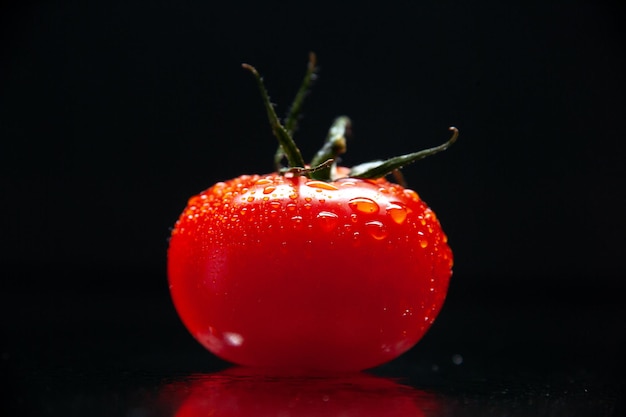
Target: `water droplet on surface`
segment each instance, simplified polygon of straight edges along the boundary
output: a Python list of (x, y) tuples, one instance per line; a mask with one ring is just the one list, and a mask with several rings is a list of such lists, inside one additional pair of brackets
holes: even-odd
[(252, 202), (256, 199), (252, 196), (251, 196), (247, 198), (248, 203), (249, 202)]
[(272, 180), (266, 178), (262, 178), (262, 179), (257, 180), (255, 184), (258, 185), (267, 185), (272, 183)]
[(408, 213), (406, 208), (396, 203), (391, 203), (386, 208), (387, 212), (394, 222), (398, 224), (403, 224), (406, 219)]
[(319, 189), (320, 190), (339, 190), (337, 189), (339, 188), (332, 184), (322, 181), (309, 181), (304, 184), (310, 187)]
[(297, 208), (297, 204), (293, 203), (288, 203), (286, 206), (287, 211), (294, 212)]
[(275, 209), (277, 209), (281, 208), (281, 202), (279, 201), (271, 201), (270, 204), (271, 207)]
[(265, 194), (269, 194), (276, 190), (276, 186), (272, 185), (268, 185), (263, 189), (263, 193)]
[(385, 238), (388, 234), (382, 222), (378, 221), (371, 221), (366, 223), (366, 226), (369, 233), (373, 238), (377, 240), (381, 240)]
[(364, 213), (373, 214), (379, 212), (379, 207), (377, 203), (373, 200), (368, 198), (362, 197), (357, 197), (349, 201), (349, 205), (353, 210)]
[(413, 190), (409, 189), (405, 189), (404, 192), (405, 195), (410, 198), (414, 201), (418, 202), (420, 199), (419, 195)]
[(419, 244), (421, 248), (426, 249), (424, 248), (428, 247), (428, 241), (425, 239), (420, 239)]
[(425, 216), (424, 214), (425, 219), (433, 221), (437, 221), (437, 218), (435, 214), (432, 210), (428, 209), (425, 212)]
[(334, 228), (338, 221), (339, 217), (337, 214), (327, 211), (321, 211), (316, 217), (324, 230), (328, 231)]

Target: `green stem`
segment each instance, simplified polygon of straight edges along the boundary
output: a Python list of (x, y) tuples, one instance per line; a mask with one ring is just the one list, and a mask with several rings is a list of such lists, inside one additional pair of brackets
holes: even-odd
[(289, 110), (288, 114), (285, 120), (285, 129), (292, 137), (296, 131), (304, 100), (310, 89), (312, 82), (315, 78), (316, 64), (316, 54), (310, 51), (307, 69), (300, 87)]
[[(338, 155), (345, 153), (347, 148), (346, 139), (351, 134), (351, 121), (349, 117), (345, 116), (340, 116), (334, 120), (330, 128), (323, 146), (315, 155), (311, 162), (312, 167), (317, 166), (330, 159), (336, 160)], [(332, 166), (311, 173), (311, 178), (319, 180), (331, 180)]]
[(304, 167), (305, 163), (300, 151), (293, 140), (290, 134), (280, 122), (277, 116), (261, 77), (257, 70), (253, 66), (243, 63), (242, 67), (248, 70), (254, 75), (261, 93), (271, 127), (274, 135), (277, 139), (282, 150), (287, 159), (288, 163), (291, 168), (298, 167)]
[[(298, 126), (298, 122), (301, 112), (304, 100), (310, 89), (311, 83), (315, 79), (316, 63), (316, 54), (310, 51), (307, 70), (299, 89), (289, 109), (284, 125), (285, 129), (292, 138)], [(283, 170), (282, 161), (285, 156), (282, 146), (279, 146), (276, 151), (274, 157), (274, 162), (276, 170), (279, 171)]]
[(396, 157), (383, 161), (375, 161), (359, 165), (352, 168), (349, 176), (356, 178), (370, 179), (381, 178), (390, 173), (407, 165), (416, 161), (443, 151), (450, 147), (458, 139), (458, 129), (454, 127), (449, 127), (453, 133), (449, 140), (438, 146), (413, 153)]

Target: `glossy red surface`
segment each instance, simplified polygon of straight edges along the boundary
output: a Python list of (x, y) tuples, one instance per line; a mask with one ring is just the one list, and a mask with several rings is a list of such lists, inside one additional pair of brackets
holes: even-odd
[(274, 174), (266, 176), (244, 176), (214, 186), (190, 200), (173, 231), (168, 256), (168, 267), (171, 295), (180, 317), (193, 336), (208, 349), (223, 359), (242, 365), (286, 368), (307, 371), (354, 371), (373, 367), (399, 356), (417, 343), (430, 327), (442, 307), (451, 275), (452, 253), (435, 214), (414, 192), (383, 180), (376, 181), (345, 179), (330, 183), (309, 180), (303, 177), (287, 178)]

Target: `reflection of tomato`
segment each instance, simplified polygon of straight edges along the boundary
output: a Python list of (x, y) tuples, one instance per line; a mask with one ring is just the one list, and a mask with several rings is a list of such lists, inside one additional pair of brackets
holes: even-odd
[(293, 417), (304, 416), (319, 417), (348, 416), (371, 417), (375, 416), (418, 417), (435, 414), (439, 406), (436, 398), (432, 395), (397, 383), (391, 380), (364, 374), (326, 378), (270, 377), (246, 368), (235, 368), (221, 373), (193, 376), (164, 388), (163, 392), (171, 398), (184, 393), (186, 397), (176, 413), (175, 417), (220, 416), (228, 417), (245, 416), (289, 416)]
[(345, 138), (351, 122), (346, 117), (338, 118), (320, 155), (305, 165), (294, 143), (284, 142), (287, 132), (282, 126), (274, 127), (290, 165), (288, 169), (265, 175), (244, 175), (215, 185), (191, 199), (173, 228), (168, 255), (168, 271), (171, 294), (180, 317), (193, 336), (208, 349), (222, 358), (240, 365), (282, 368), (306, 371), (357, 371), (376, 366), (397, 357), (411, 348), (427, 332), (443, 305), (452, 271), (452, 253), (437, 217), (417, 193), (383, 178), (386, 173), (414, 160), (443, 150), (456, 140), (457, 130), (446, 144), (425, 151), (349, 169), (332, 164), (339, 152), (345, 150)]

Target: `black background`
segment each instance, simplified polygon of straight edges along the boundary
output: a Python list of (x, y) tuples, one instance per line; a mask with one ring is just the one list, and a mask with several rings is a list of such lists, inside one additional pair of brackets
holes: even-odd
[[(530, 363), (536, 375), (549, 371), (613, 382), (622, 369), (625, 221), (623, 124), (626, 113), (626, 60), (622, 36), (623, 8), (612, 2), (400, 1), (353, 5), (284, 2), (102, 1), (64, 1), (15, 2), (0, 9), (0, 142), (2, 323), (11, 340), (3, 350), (3, 368), (16, 375), (45, 366), (57, 369), (60, 363), (79, 363), (71, 369), (83, 369), (97, 354), (120, 367), (161, 367), (179, 371), (205, 367), (189, 359), (128, 363), (151, 344), (148, 357), (163, 355), (155, 345), (172, 351), (199, 352), (179, 324), (168, 299), (165, 269), (168, 232), (190, 196), (219, 181), (245, 173), (271, 172), (275, 145), (253, 77), (240, 67), (243, 61), (254, 65), (263, 75), (279, 114), (284, 114), (302, 79), (309, 50), (317, 53), (320, 71), (296, 137), (305, 156), (314, 154), (334, 117), (345, 113), (353, 119), (354, 138), (343, 161), (348, 165), (434, 146), (447, 139), (449, 125), (460, 128), (459, 142), (445, 152), (404, 169), (406, 180), (437, 212), (455, 253), (455, 271), (446, 308), (416, 358), (426, 357), (438, 347), (486, 353), (502, 360), (476, 362), (472, 375), (485, 375), (509, 362), (512, 375)], [(18, 378), (15, 391), (22, 402), (32, 386)]]

